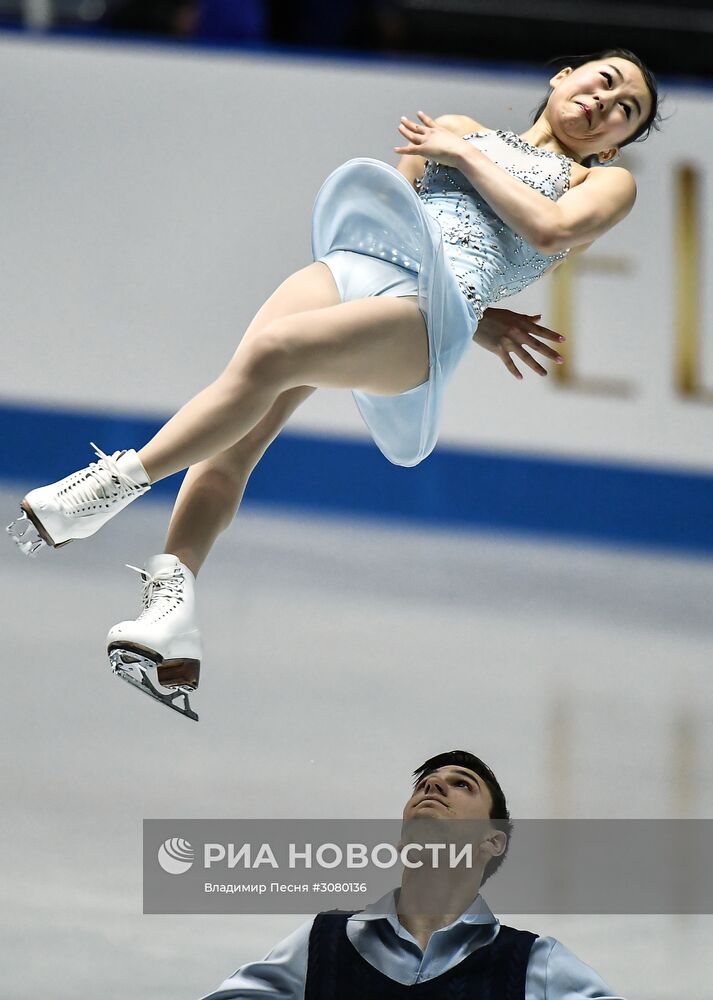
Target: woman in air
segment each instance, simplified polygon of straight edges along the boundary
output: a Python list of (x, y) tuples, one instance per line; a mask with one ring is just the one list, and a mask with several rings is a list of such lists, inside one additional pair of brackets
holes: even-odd
[(360, 158), (346, 162), (328, 177), (317, 196), (312, 221), (313, 263), (287, 278), (256, 314), (224, 372), (173, 416), (145, 446), (108, 455), (95, 448), (99, 460), (53, 484), (30, 491), (21, 503), (22, 516), (7, 528), (25, 553), (87, 537), (158, 480), (188, 468), (174, 508), (164, 552), (149, 558), (143, 570), (143, 610), (137, 619), (113, 626), (107, 640), (113, 670), (171, 707), (195, 719), (186, 696), (197, 684), (202, 648), (193, 605), (195, 577), (219, 533), (231, 522), (252, 469), (298, 405), (320, 386), (350, 389), (376, 444), (391, 462), (409, 467), (423, 460), (436, 445), (443, 389), (472, 341), (496, 354), (514, 378), (522, 377), (517, 361), (543, 376), (546, 372), (531, 351), (557, 363), (563, 359), (542, 340), (564, 340), (525, 316), (490, 307), (541, 277), (574, 250), (582, 250), (624, 218), (634, 205), (636, 186), (630, 172), (612, 165), (622, 147), (646, 136), (658, 122), (657, 82), (638, 57), (624, 49), (574, 59), (551, 78), (549, 92), (524, 135), (491, 129), (467, 116), (401, 118), (398, 170), (378, 160)]

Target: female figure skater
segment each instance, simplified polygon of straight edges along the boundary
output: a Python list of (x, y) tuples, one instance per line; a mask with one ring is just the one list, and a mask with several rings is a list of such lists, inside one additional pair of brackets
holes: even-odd
[(21, 501), (22, 516), (7, 529), (28, 554), (43, 543), (55, 547), (90, 535), (158, 480), (188, 467), (174, 510), (164, 552), (149, 558), (143, 571), (143, 610), (137, 619), (113, 626), (107, 640), (113, 670), (171, 707), (195, 719), (186, 694), (198, 684), (201, 647), (194, 606), (194, 578), (216, 538), (232, 519), (251, 471), (296, 407), (318, 387), (349, 387), (377, 445), (390, 461), (410, 467), (425, 458), (435, 446), (443, 388), (472, 340), (498, 355), (513, 377), (523, 377), (511, 355), (539, 374), (547, 374), (530, 351), (557, 362), (562, 358), (541, 339), (565, 339), (512, 312), (485, 310), (493, 303), (524, 288), (562, 260), (571, 249), (585, 247), (627, 215), (636, 197), (631, 173), (619, 167), (604, 168), (623, 146), (647, 135), (658, 122), (656, 81), (637, 57), (626, 50), (610, 50), (595, 56), (580, 57), (551, 77), (549, 94), (525, 135), (490, 129), (465, 116), (402, 118), (399, 170), (373, 159), (353, 159), (336, 170), (323, 184), (314, 206), (312, 239), (315, 262), (289, 277), (256, 314), (231, 361), (215, 381), (186, 404), (138, 453), (132, 449), (109, 456), (94, 447), (99, 460), (58, 482), (32, 491)]

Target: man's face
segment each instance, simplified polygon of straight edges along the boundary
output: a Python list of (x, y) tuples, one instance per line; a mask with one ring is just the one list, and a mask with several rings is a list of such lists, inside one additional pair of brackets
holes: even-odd
[(492, 797), (484, 781), (468, 768), (455, 765), (446, 765), (430, 773), (420, 780), (404, 807), (403, 820), (409, 820), (419, 817), (480, 820), (488, 820), (492, 807)]

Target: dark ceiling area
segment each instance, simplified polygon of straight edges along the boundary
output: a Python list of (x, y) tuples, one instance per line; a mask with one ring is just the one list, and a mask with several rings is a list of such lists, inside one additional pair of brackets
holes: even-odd
[(47, 0), (40, 4), (22, 0), (0, 0), (0, 24), (25, 26), (38, 30), (64, 30), (128, 36), (162, 36), (186, 43), (193, 42), (257, 48), (266, 46), (449, 60), (542, 65), (554, 57), (595, 52), (609, 48), (629, 48), (638, 54), (656, 74), (713, 79), (713, 0), (558, 0)]
[(593, 52), (613, 47), (632, 49), (659, 74), (713, 77), (713, 0), (686, 0), (682, 3), (653, 3), (648, 0), (599, 1), (592, 3), (548, 0), (528, 3), (521, 0), (395, 0), (387, 5), (376, 5), (373, 13), (382, 22), (378, 31), (389, 49), (397, 52), (430, 54), (454, 58), (542, 64), (552, 57)]

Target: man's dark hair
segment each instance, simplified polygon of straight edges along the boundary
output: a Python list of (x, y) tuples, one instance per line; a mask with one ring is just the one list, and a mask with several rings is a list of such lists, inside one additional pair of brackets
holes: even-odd
[[(618, 57), (626, 60), (637, 66), (641, 72), (651, 98), (651, 109), (648, 116), (637, 128), (631, 136), (618, 145), (622, 147), (637, 141), (644, 141), (650, 134), (652, 130), (660, 131), (662, 121), (659, 108), (658, 84), (652, 72), (636, 54), (624, 48), (610, 48), (600, 52), (584, 55), (559, 56), (548, 61), (546, 65), (553, 67), (557, 67), (557, 71), (567, 66), (577, 68), (590, 62), (597, 61), (612, 57)], [(533, 125), (544, 111), (547, 105), (551, 92), (550, 90), (539, 106), (533, 114)], [(588, 162), (596, 162), (596, 157), (591, 157)]]
[(491, 859), (485, 867), (481, 884), (494, 874), (504, 861), (509, 847), (512, 825), (505, 795), (495, 775), (489, 766), (472, 753), (462, 750), (452, 750), (437, 755), (427, 760), (413, 772), (414, 789), (424, 777), (445, 766), (459, 766), (470, 770), (483, 780), (490, 793), (492, 802), (489, 818), (499, 821), (494, 825), (506, 834), (508, 840), (506, 848), (502, 855)]

